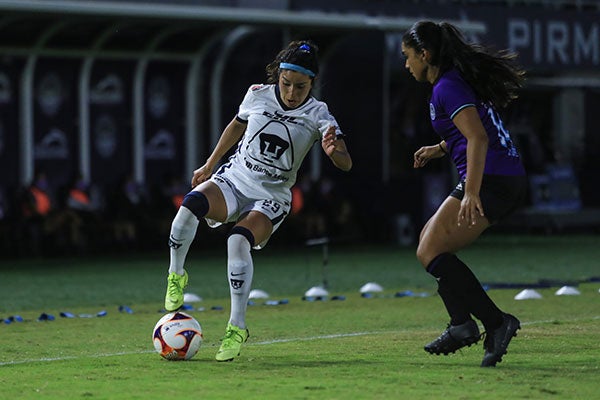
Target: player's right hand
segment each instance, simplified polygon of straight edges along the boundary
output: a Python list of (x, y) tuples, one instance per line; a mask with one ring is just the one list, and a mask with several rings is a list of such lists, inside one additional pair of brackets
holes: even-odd
[(191, 180), (191, 185), (192, 189), (209, 179), (212, 174), (212, 168), (208, 167), (207, 163), (194, 171), (193, 176)]
[(414, 165), (413, 163), (414, 168), (420, 168), (426, 165), (431, 159), (439, 158), (445, 155), (440, 149), (438, 144), (430, 146), (424, 146), (417, 150), (414, 154)]

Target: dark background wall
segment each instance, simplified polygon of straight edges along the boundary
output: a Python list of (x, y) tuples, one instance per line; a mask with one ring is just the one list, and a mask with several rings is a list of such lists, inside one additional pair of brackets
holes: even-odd
[[(446, 159), (433, 162), (425, 171), (412, 169), (412, 154), (418, 147), (438, 140), (431, 128), (427, 112), (428, 86), (416, 83), (405, 70), (398, 48), (403, 30), (419, 19), (450, 20), (462, 26), (469, 39), (517, 51), (530, 76), (520, 98), (501, 114), (518, 145), (532, 179), (531, 194), (524, 214), (504, 226), (508, 229), (546, 232), (569, 228), (598, 230), (600, 201), (595, 182), (600, 168), (600, 127), (594, 111), (600, 106), (600, 12), (595, 2), (429, 1), (228, 1), (130, 1), (113, 10), (102, 1), (62, 2), (58, 8), (48, 1), (33, 12), (13, 2), (0, 2), (0, 235), (4, 256), (28, 256), (31, 241), (45, 240), (39, 254), (161, 248), (177, 205), (172, 202), (188, 190), (191, 173), (208, 156), (222, 128), (233, 118), (249, 84), (265, 81), (265, 66), (290, 39), (311, 38), (320, 45), (322, 70), (314, 95), (327, 102), (345, 134), (356, 165), (350, 173), (338, 172), (318, 151), (309, 155), (302, 169), (299, 185), (305, 190), (307, 215), (291, 216), (272, 243), (284, 245), (325, 234), (341, 241), (414, 243), (417, 232), (454, 184), (453, 168)], [(23, 215), (21, 196), (38, 171), (46, 171), (57, 214), (67, 203), (65, 195), (80, 174), (94, 200), (94, 208), (81, 213), (66, 209), (69, 216), (59, 230), (51, 230), (43, 221), (34, 233)], [(202, 228), (207, 242), (220, 240), (222, 232)], [(127, 205), (125, 187), (134, 201)], [(190, 122), (198, 122), (190, 137)], [(305, 221), (322, 221), (311, 227)], [(228, 11), (214, 18), (215, 11)]]

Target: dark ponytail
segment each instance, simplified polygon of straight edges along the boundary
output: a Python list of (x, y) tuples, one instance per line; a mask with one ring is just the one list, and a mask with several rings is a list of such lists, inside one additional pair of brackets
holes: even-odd
[(525, 78), (525, 71), (516, 62), (516, 54), (504, 50), (496, 51), (489, 47), (467, 42), (462, 34), (454, 25), (444, 22), (437, 24), (431, 21), (419, 21), (408, 31), (404, 34), (403, 39), (404, 44), (419, 51), (426, 49), (431, 53), (430, 64), (439, 67), (442, 73), (452, 68), (458, 69), (464, 78), (472, 87), (481, 100), (497, 107), (504, 107), (514, 99), (518, 98), (518, 90), (523, 86)]

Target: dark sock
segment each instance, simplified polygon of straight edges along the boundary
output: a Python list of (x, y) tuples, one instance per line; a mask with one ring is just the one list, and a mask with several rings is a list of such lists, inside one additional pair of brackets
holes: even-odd
[(466, 264), (465, 264), (453, 254), (447, 253), (443, 253), (434, 259), (427, 268), (428, 272), (437, 278), (455, 296), (463, 300), (466, 309), (483, 323), (486, 331), (491, 332), (501, 325), (503, 320), (503, 313), (488, 296), (478, 280)]
[(445, 285), (444, 285), (442, 281), (438, 281), (438, 292), (443, 302), (450, 317), (450, 324), (455, 326), (463, 324), (472, 318), (468, 310), (465, 306), (461, 298), (453, 294), (452, 290)]
[(430, 272), (435, 270), (436, 265), (440, 257), (438, 256), (430, 263), (427, 269), (438, 281), (438, 292), (443, 302), (450, 317), (450, 324), (456, 326), (464, 323), (471, 319), (470, 313), (464, 303), (463, 299), (453, 293), (452, 288), (448, 284), (448, 279), (442, 279), (434, 273)]

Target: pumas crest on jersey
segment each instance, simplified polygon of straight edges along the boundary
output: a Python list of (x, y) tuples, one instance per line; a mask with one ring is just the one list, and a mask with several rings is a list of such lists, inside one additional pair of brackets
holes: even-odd
[[(295, 155), (291, 135), (289, 129), (284, 123), (277, 121), (270, 121), (251, 137), (248, 142), (246, 148), (246, 152), (250, 158), (262, 164), (288, 172), (293, 169)], [(287, 156), (283, 155), (287, 152)]]

